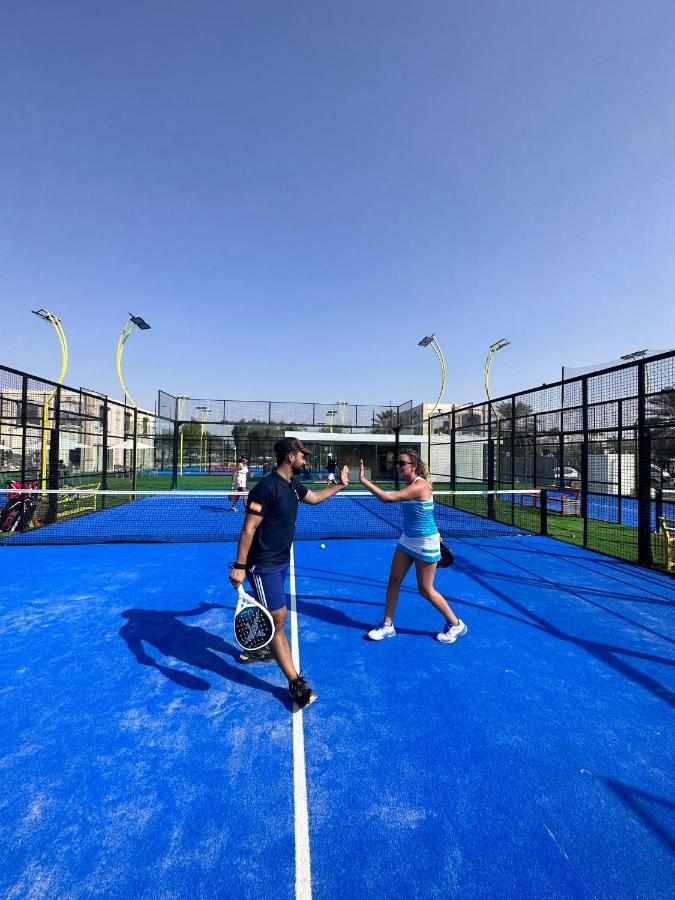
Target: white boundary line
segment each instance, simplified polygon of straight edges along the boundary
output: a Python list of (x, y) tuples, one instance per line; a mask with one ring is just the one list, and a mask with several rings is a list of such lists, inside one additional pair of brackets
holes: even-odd
[[(294, 704), (292, 717), (293, 729), (294, 806), (295, 820), (295, 900), (312, 900), (309, 833), (303, 723), (303, 711)], [(291, 548), (289, 576), (290, 585), (291, 648), (295, 669), (300, 672), (300, 662), (297, 615), (294, 558), (294, 547)]]

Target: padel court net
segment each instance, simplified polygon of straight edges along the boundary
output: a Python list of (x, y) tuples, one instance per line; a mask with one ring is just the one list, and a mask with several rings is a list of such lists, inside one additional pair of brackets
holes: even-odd
[[(6, 545), (44, 544), (225, 542), (238, 540), (244, 516), (245, 495), (224, 491), (140, 491), (62, 490), (18, 490), (6, 492), (1, 499), (4, 504), (0, 521), (0, 541)], [(489, 537), (546, 534), (548, 503), (545, 491), (434, 491), (434, 512), (438, 529), (443, 537)], [(295, 540), (348, 539), (398, 539), (403, 529), (401, 503), (384, 503), (365, 491), (345, 491), (318, 505), (299, 504)]]

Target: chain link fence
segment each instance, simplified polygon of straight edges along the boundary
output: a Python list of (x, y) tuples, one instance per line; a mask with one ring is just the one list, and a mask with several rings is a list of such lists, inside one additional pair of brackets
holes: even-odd
[(449, 489), (498, 489), (539, 488), (548, 490), (549, 532), (554, 537), (616, 557), (672, 571), (675, 563), (669, 529), (675, 525), (675, 353), (671, 351), (481, 403), (463, 406), (429, 419), (428, 455), (434, 484), (445, 483)]

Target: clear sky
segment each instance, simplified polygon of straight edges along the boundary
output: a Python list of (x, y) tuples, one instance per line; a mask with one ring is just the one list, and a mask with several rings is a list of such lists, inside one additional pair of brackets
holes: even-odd
[(117, 337), (129, 312), (144, 316), (153, 329), (132, 335), (125, 350), (124, 374), (134, 400), (152, 408), (158, 388), (195, 397), (370, 402), (435, 399), (440, 373), (434, 353), (416, 346), (420, 336), (435, 330), (448, 362), (447, 401), (480, 400), (486, 346), (504, 336), (513, 343), (495, 358), (491, 378), (494, 395), (557, 380), (561, 365), (584, 365), (643, 348), (669, 349), (675, 340), (675, 2), (613, 0), (425, 2), (259, 2), (118, 0), (114, 2), (4, 2), (0, 35), (0, 362), (53, 379), (60, 369), (57, 336), (29, 312), (42, 305), (61, 317), (72, 352), (66, 382), (121, 397), (114, 364)]

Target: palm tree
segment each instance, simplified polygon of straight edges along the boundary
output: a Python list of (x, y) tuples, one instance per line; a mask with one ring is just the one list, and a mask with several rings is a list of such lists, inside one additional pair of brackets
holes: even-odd
[(659, 394), (650, 396), (648, 403), (648, 408), (647, 423), (651, 425), (668, 426), (673, 426), (668, 429), (671, 433), (675, 431), (675, 387), (662, 389)]
[(396, 424), (396, 411), (393, 409), (387, 409), (377, 413), (373, 426), (373, 432), (384, 434), (393, 432)]

